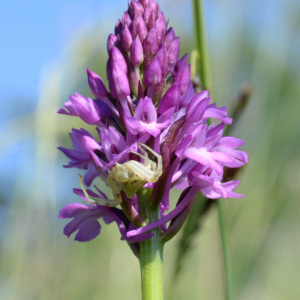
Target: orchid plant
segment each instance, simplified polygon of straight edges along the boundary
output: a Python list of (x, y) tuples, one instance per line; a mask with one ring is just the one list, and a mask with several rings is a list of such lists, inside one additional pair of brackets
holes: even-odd
[[(116, 24), (114, 34), (110, 34), (107, 41), (108, 60), (107, 65), (108, 90), (101, 78), (91, 70), (87, 70), (88, 83), (95, 98), (94, 100), (76, 93), (65, 104), (57, 113), (79, 117), (87, 124), (95, 126), (98, 139), (84, 129), (73, 129), (70, 135), (74, 149), (58, 148), (71, 160), (64, 167), (85, 170), (84, 176), (79, 175), (81, 189), (74, 188), (74, 192), (87, 203), (71, 203), (60, 210), (59, 218), (72, 218), (63, 231), (68, 237), (76, 232), (75, 240), (86, 243), (100, 235), (100, 218), (105, 224), (116, 223), (122, 236), (140, 261), (143, 299), (163, 299), (162, 266), (164, 244), (177, 234), (187, 218), (198, 193), (210, 199), (233, 197), (244, 197), (233, 190), (240, 184), (238, 180), (223, 182), (224, 167), (231, 168), (238, 168), (247, 163), (247, 153), (237, 149), (245, 143), (240, 139), (222, 136), (224, 126), (233, 122), (228, 115), (225, 107), (218, 108), (211, 100), (208, 89), (195, 94), (187, 53), (179, 59), (180, 39), (176, 36), (172, 27), (168, 28), (168, 23), (158, 4), (153, 0), (131, 0), (128, 9)], [(111, 188), (113, 197), (108, 197), (94, 184), (94, 190), (88, 188), (98, 176)], [(181, 193), (174, 209), (170, 211), (170, 188), (179, 189)]]

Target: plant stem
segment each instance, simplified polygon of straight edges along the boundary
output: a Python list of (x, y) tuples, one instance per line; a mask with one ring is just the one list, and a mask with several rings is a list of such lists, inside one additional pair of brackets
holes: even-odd
[(209, 58), (208, 54), (205, 34), (204, 17), (203, 9), (203, 5), (201, 0), (193, 0), (194, 12), (194, 18), (195, 36), (196, 48), (198, 51), (199, 56), (198, 59), (198, 67), (203, 90), (207, 90), (211, 91), (210, 69), (209, 64)]
[(222, 247), (224, 266), (225, 271), (226, 291), (226, 298), (224, 299), (228, 300), (232, 299), (232, 289), (231, 291), (232, 285), (232, 268), (229, 243), (227, 232), (228, 232), (227, 227), (224, 208), (224, 204), (223, 199), (218, 199), (217, 201), (218, 213), (219, 221), (219, 225), (221, 237)]
[[(212, 94), (210, 79), (209, 60), (205, 35), (204, 20), (204, 13), (202, 0), (193, 0), (194, 10), (195, 37), (196, 42), (196, 46), (200, 56), (199, 61), (198, 59), (199, 65), (200, 77), (203, 89), (208, 89)], [(218, 198), (217, 202), (219, 221), (220, 232), (222, 243), (222, 248), (224, 263), (226, 287), (226, 300), (231, 300), (231, 291), (232, 283), (230, 255), (230, 249), (228, 240), (227, 233), (226, 219), (222, 200)]]
[[(163, 300), (163, 245), (160, 241), (160, 230), (159, 228), (152, 231), (153, 233), (153, 237), (147, 240), (140, 243), (140, 260), (141, 276), (142, 296), (142, 300)], [(154, 209), (150, 208), (150, 204), (152, 189), (141, 189), (138, 193), (139, 204), (141, 202), (140, 209), (142, 206), (144, 210), (143, 212), (147, 217), (147, 223), (153, 222), (159, 219), (160, 215), (159, 207)]]

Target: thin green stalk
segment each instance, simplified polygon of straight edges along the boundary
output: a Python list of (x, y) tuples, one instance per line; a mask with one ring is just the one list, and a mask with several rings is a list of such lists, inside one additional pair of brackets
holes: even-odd
[[(153, 230), (153, 237), (147, 240), (140, 243), (140, 258), (141, 278), (142, 296), (142, 300), (163, 300), (163, 245), (160, 241), (160, 229)], [(138, 196), (140, 207), (144, 210), (142, 215), (146, 216), (147, 223), (153, 222), (159, 219), (160, 215), (159, 207), (154, 209), (150, 208), (150, 204), (152, 189), (143, 189), (138, 192)]]
[(222, 199), (218, 199), (217, 201), (218, 213), (219, 221), (219, 225), (221, 237), (224, 266), (226, 277), (225, 275), (226, 287), (226, 300), (228, 300), (232, 299), (232, 286), (233, 281), (232, 274), (232, 268), (230, 252), (230, 248), (229, 241), (227, 233), (228, 232), (224, 208), (224, 203)]
[(208, 52), (207, 48), (205, 32), (203, 5), (201, 0), (193, 0), (194, 12), (194, 20), (195, 36), (196, 48), (198, 52), (198, 66), (202, 87), (203, 89), (211, 91), (210, 69)]
[[(204, 16), (203, 5), (202, 0), (193, 0), (194, 10), (195, 37), (196, 46), (200, 56), (198, 60), (199, 64), (200, 80), (201, 78), (202, 88), (209, 90), (212, 94), (210, 79), (209, 60), (205, 35), (204, 20)], [(232, 275), (230, 257), (230, 250), (229, 243), (227, 235), (226, 219), (222, 201), (220, 198), (217, 202), (219, 221), (220, 232), (222, 243), (222, 247), (224, 263), (226, 287), (226, 300), (231, 300)]]

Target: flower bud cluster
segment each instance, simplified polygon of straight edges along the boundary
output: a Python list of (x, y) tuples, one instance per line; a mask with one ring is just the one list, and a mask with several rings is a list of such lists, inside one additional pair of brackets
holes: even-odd
[[(71, 160), (67, 166), (87, 170), (84, 176), (85, 185), (90, 186), (96, 177), (101, 177), (112, 189), (115, 202), (121, 204), (121, 209), (98, 204), (110, 201), (96, 186), (97, 192), (74, 189), (75, 193), (88, 202), (88, 206), (80, 204), (69, 204), (60, 211), (59, 218), (74, 218), (65, 228), (65, 234), (69, 236), (78, 229), (75, 239), (79, 241), (88, 241), (96, 237), (100, 232), (100, 225), (97, 220), (102, 217), (105, 223), (116, 222), (124, 239), (130, 243), (135, 243), (152, 237), (151, 229), (160, 228), (164, 239), (170, 239), (184, 221), (197, 193), (201, 192), (208, 198), (213, 199), (231, 197), (243, 197), (233, 191), (240, 181), (222, 182), (224, 167), (238, 168), (247, 162), (247, 153), (235, 149), (243, 145), (244, 141), (231, 137), (222, 137), (222, 131), (225, 124), (231, 124), (233, 120), (227, 116), (226, 107), (217, 108), (215, 104), (210, 104), (209, 91), (203, 91), (196, 95), (190, 78), (190, 67), (187, 54), (179, 59), (180, 39), (175, 34), (173, 28), (167, 28), (167, 22), (157, 3), (153, 0), (132, 0), (122, 19), (117, 21), (114, 33), (109, 35), (107, 43), (108, 57), (107, 68), (108, 90), (99, 75), (87, 69), (88, 82), (95, 99), (93, 100), (75, 93), (64, 105), (66, 109), (60, 109), (57, 113), (80, 117), (86, 124), (95, 125), (100, 139), (96, 139), (84, 129), (74, 130), (70, 134), (74, 149), (58, 148)], [(143, 187), (152, 189), (151, 206), (160, 208), (161, 216), (159, 220), (146, 225), (140, 214), (140, 209), (136, 193)], [(175, 209), (167, 213), (170, 208), (169, 193), (171, 188), (183, 190)], [(170, 226), (165, 225), (171, 220)], [(212, 119), (209, 126), (208, 119)], [(147, 151), (149, 156), (144, 156)]]

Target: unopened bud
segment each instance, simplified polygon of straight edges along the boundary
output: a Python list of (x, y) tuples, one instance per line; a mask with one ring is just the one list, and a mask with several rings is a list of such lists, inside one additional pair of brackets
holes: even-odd
[(119, 41), (117, 36), (113, 34), (110, 34), (107, 41), (107, 47), (108, 55), (113, 47), (118, 47), (119, 43)]
[(128, 52), (130, 49), (130, 47), (132, 43), (132, 37), (127, 25), (126, 24), (120, 35), (121, 44), (125, 51)]
[(93, 94), (96, 98), (101, 98), (106, 96), (107, 94), (107, 90), (105, 86), (103, 81), (100, 76), (88, 69), (87, 68), (88, 81), (90, 88)]
[(129, 12), (126, 12), (123, 14), (122, 21), (123, 28), (127, 25), (128, 28), (132, 22), (132, 21), (128, 13)]
[(139, 1), (144, 8), (144, 9), (148, 6), (149, 2), (149, 0), (141, 0)]
[(121, 33), (122, 29), (122, 23), (119, 19), (116, 23), (115, 28), (115, 35), (117, 36)]
[(168, 53), (166, 47), (164, 43), (161, 43), (161, 45), (158, 51), (156, 52), (155, 57), (158, 57), (159, 59), (162, 72), (163, 73), (167, 70), (168, 64)]
[(176, 76), (175, 83), (176, 83), (180, 84), (181, 88), (181, 94), (184, 94), (186, 92), (188, 85), (190, 81), (191, 75), (190, 66), (188, 63)]
[(156, 12), (157, 10), (157, 5), (155, 1), (156, 0), (149, 0), (149, 2), (148, 7), (149, 7), (154, 11)]
[(143, 15), (144, 9), (142, 5), (138, 2), (136, 0), (132, 0), (129, 6), (129, 13), (132, 19), (138, 14)]
[(210, 99), (209, 94), (207, 90), (204, 90), (193, 98), (187, 108), (186, 113), (186, 118), (187, 122), (195, 123), (199, 121), (202, 117), (210, 101)]
[(162, 74), (159, 59), (158, 57), (155, 57), (150, 63), (147, 67), (145, 71), (144, 78), (144, 85), (148, 87), (149, 86), (158, 84), (161, 80), (162, 78)]
[(180, 86), (180, 84), (176, 84), (176, 83), (169, 88), (162, 98), (159, 104), (158, 109), (158, 113), (161, 114), (171, 108), (174, 107), (176, 112), (179, 106), (179, 101), (181, 93)]
[[(148, 24), (148, 23), (151, 13), (152, 9), (151, 11), (150, 7), (147, 6), (144, 11), (143, 16), (144, 21), (147, 26)], [(148, 26), (147, 27), (148, 29)]]
[(152, 29), (155, 25), (156, 19), (156, 15), (155, 11), (151, 10), (148, 18), (147, 23), (146, 21), (148, 31)]
[(110, 52), (109, 55), (109, 60), (112, 62), (116, 62), (122, 69), (126, 74), (128, 70), (127, 68), (127, 65), (125, 59), (123, 55), (119, 49), (115, 47), (113, 47)]
[(177, 62), (179, 53), (180, 45), (180, 41), (179, 37), (177, 37), (171, 42), (167, 45), (167, 49), (169, 58), (169, 64), (173, 64), (173, 63)]
[(182, 58), (178, 60), (176, 64), (172, 75), (176, 78), (177, 74), (179, 74), (179, 72), (185, 68), (188, 64), (188, 54), (187, 54), (182, 57)]
[(141, 41), (142, 43), (144, 39), (147, 34), (147, 28), (145, 23), (141, 15), (140, 14), (136, 14), (131, 25), (131, 30), (132, 38), (135, 39), (138, 35)]
[(172, 27), (170, 27), (166, 33), (165, 36), (165, 44), (167, 45), (172, 41), (175, 39), (175, 33)]
[(110, 68), (110, 72), (108, 73), (109, 89), (113, 97), (118, 99), (122, 97), (127, 97), (130, 93), (130, 88), (127, 76), (122, 67), (116, 62), (112, 62)]
[(158, 49), (158, 40), (157, 33), (155, 29), (156, 28), (152, 28), (148, 33), (145, 39), (143, 44), (145, 52), (153, 55), (154, 54), (155, 54)]
[(133, 42), (130, 48), (130, 57), (132, 65), (136, 66), (141, 64), (143, 60), (143, 48), (141, 43), (139, 37), (136, 37), (136, 38)]
[(156, 20), (155, 27), (157, 32), (158, 38), (159, 43), (164, 41), (165, 30), (166, 30), (165, 22), (163, 21), (165, 21), (161, 16)]

